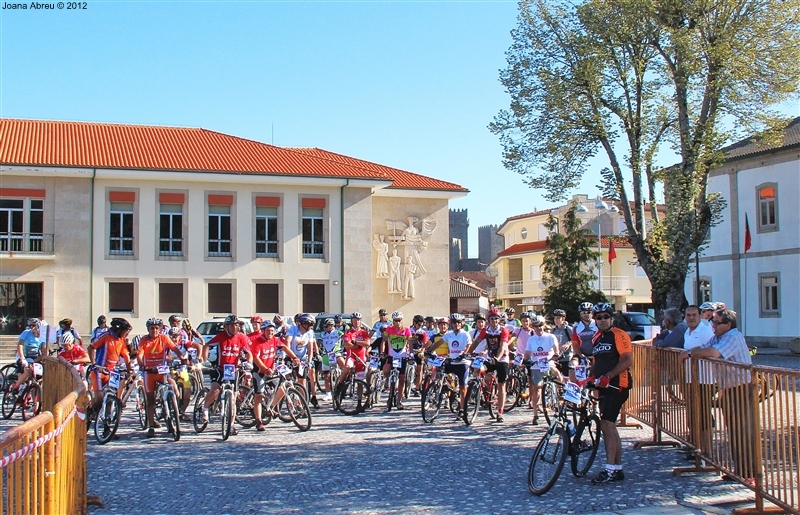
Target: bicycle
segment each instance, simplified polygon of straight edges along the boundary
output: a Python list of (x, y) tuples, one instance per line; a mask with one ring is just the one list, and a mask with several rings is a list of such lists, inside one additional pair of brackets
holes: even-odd
[(362, 365), (364, 369), (357, 372), (353, 370), (341, 383), (336, 385), (334, 392), (334, 408), (346, 415), (353, 415), (361, 413), (367, 408), (371, 394), (370, 387), (366, 381), (366, 377), (368, 366), (366, 362), (354, 354), (348, 360), (348, 368), (354, 369), (356, 365), (354, 358)]
[(495, 420), (498, 414), (497, 401), (497, 389), (496, 372), (487, 373), (483, 365), (487, 362), (491, 362), (491, 359), (484, 356), (476, 356), (473, 360), (471, 366), (471, 372), (472, 376), (468, 383), (467, 392), (464, 406), (463, 419), (466, 425), (471, 425), (474, 421), (481, 406), (488, 408), (490, 417)]
[(401, 400), (398, 395), (400, 380), (400, 370), (402, 366), (403, 356), (397, 357), (390, 356), (386, 359), (391, 359), (391, 369), (386, 382), (389, 386), (388, 396), (386, 405), (387, 407), (387, 411), (390, 412), (393, 407), (399, 407)]
[(98, 409), (89, 418), (94, 420), (94, 432), (97, 442), (101, 445), (108, 443), (114, 436), (118, 429), (120, 421), (122, 409), (122, 402), (118, 395), (122, 375), (120, 371), (116, 370), (109, 370), (95, 365), (91, 365), (87, 368), (87, 372), (98, 370), (109, 374), (109, 381), (104, 385), (102, 400)]
[(564, 386), (564, 395), (557, 414), (554, 418), (534, 451), (528, 470), (528, 486), (533, 495), (543, 495), (555, 484), (569, 455), (571, 459), (571, 469), (574, 477), (584, 477), (591, 467), (598, 451), (600, 439), (600, 418), (595, 412), (596, 399), (589, 391), (595, 387), (591, 377), (579, 383), (567, 382)]
[(205, 398), (210, 390), (204, 387), (197, 396), (193, 412), (193, 425), (196, 433), (202, 433), (213, 419), (215, 420), (217, 414), (220, 415), (222, 430), (222, 438), (225, 442), (233, 433), (233, 425), (236, 414), (235, 392), (237, 379), (237, 367), (233, 364), (224, 364), (222, 369), (223, 374), (218, 395), (208, 409), (208, 420), (204, 416), (204, 406)]
[(427, 423), (432, 423), (437, 417), (440, 411), (443, 399), (447, 399), (451, 411), (456, 412), (460, 405), (460, 397), (458, 377), (452, 373), (439, 373), (439, 370), (446, 361), (450, 362), (450, 358), (444, 358), (436, 356), (431, 356), (427, 361), (428, 368), (430, 372), (430, 377), (426, 378), (421, 405), (421, 412), (423, 420)]
[(161, 412), (159, 418), (163, 418), (167, 426), (168, 433), (173, 435), (173, 441), (178, 441), (181, 435), (180, 420), (177, 397), (172, 384), (168, 381), (167, 377), (171, 372), (170, 365), (159, 365), (155, 371), (162, 377), (156, 383), (154, 414)]
[[(279, 418), (285, 422), (292, 421), (301, 432), (307, 431), (312, 426), (312, 417), (307, 400), (304, 396), (302, 390), (295, 385), (292, 379), (292, 369), (284, 363), (276, 365), (277, 375), (280, 381), (279, 387), (283, 389), (284, 395), (277, 407), (277, 414)], [(272, 406), (273, 393), (267, 406)], [(267, 413), (271, 414), (273, 409), (268, 409)]]
[(40, 413), (42, 408), (41, 402), (42, 394), (41, 382), (43, 374), (43, 365), (37, 361), (30, 364), (31, 369), (31, 373), (24, 386), (20, 385), (19, 391), (15, 392), (12, 387), (8, 387), (3, 394), (2, 405), (2, 414), (4, 419), (10, 419), (19, 406), (22, 418), (25, 422)]
[(371, 352), (369, 364), (368, 379), (367, 381), (369, 385), (371, 393), (366, 407), (367, 409), (380, 404), (385, 384), (385, 380), (380, 365), (380, 359), (377, 352)]
[(21, 370), (19, 364), (15, 362), (0, 367), (0, 381), (2, 381), (0, 388), (4, 393), (9, 387), (15, 383)]

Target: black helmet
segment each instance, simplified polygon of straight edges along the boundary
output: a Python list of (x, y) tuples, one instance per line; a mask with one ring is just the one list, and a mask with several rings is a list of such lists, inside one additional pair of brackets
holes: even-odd
[(435, 318), (432, 316), (426, 316), (424, 320), (427, 323), (431, 322), (435, 322)]
[(594, 305), (592, 309), (593, 314), (603, 313), (607, 313), (614, 316), (614, 311), (613, 307), (609, 304), (605, 303), (599, 303)]
[(583, 302), (578, 306), (578, 310), (579, 312), (583, 312), (592, 311), (594, 305), (590, 302)]
[(556, 316), (561, 317), (566, 317), (566, 314), (564, 310), (562, 309), (555, 309), (553, 312), (553, 316), (556, 317)]
[(106, 319), (105, 315), (100, 315), (97, 319), (97, 324), (100, 325), (104, 323), (106, 323), (107, 319)]
[(379, 316), (384, 316), (388, 315), (388, 313), (386, 309), (382, 308), (378, 311)]
[(417, 314), (416, 316), (415, 314), (412, 320), (413, 323), (423, 323), (425, 322), (425, 318), (421, 315)]
[(233, 324), (237, 324), (239, 321), (238, 315), (230, 314), (225, 318), (223, 323), (226, 325)]
[(475, 321), (480, 320), (486, 321), (486, 318), (484, 314), (482, 313), (478, 313), (474, 316), (473, 320)]
[(131, 324), (124, 318), (112, 318), (112, 319), (109, 325), (110, 330), (117, 334), (117, 336), (121, 336), (124, 332), (132, 329)]
[(342, 322), (342, 316), (339, 314), (337, 314), (333, 316), (335, 323), (338, 324)]

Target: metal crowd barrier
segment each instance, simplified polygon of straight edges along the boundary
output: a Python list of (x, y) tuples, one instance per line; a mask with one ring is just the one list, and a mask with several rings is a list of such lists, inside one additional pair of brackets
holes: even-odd
[[(652, 445), (686, 445), (696, 451), (695, 466), (673, 469), (674, 475), (690, 472), (723, 472), (755, 492), (755, 506), (735, 513), (800, 513), (800, 399), (797, 395), (800, 384), (800, 371), (768, 367), (750, 366), (714, 359), (691, 359), (681, 362), (679, 349), (657, 348), (646, 342), (635, 342), (634, 346), (633, 385), (626, 407), (626, 414), (639, 420), (653, 428), (652, 440), (637, 442), (636, 448)], [(776, 506), (765, 506), (765, 501), (771, 502)], [(665, 435), (673, 440), (663, 440)]]
[(85, 407), (85, 388), (76, 370), (66, 361), (61, 358), (44, 358), (44, 374), (42, 398), (42, 413), (0, 435), (0, 489), (4, 494), (2, 513), (18, 515), (27, 514), (86, 514), (86, 427), (82, 418)]

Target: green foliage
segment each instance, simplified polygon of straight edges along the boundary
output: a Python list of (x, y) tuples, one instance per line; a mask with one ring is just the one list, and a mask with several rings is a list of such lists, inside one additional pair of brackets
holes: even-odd
[[(779, 118), (772, 106), (796, 97), (800, 81), (800, 0), (521, 0), (517, 27), (507, 57), (508, 67), (501, 71), (501, 81), (511, 96), (510, 108), (499, 113), (489, 128), (499, 136), (504, 149), (504, 166), (523, 175), (530, 186), (543, 190), (550, 201), (561, 201), (579, 184), (590, 159), (602, 153), (608, 160), (600, 188), (606, 198), (617, 200), (639, 263), (651, 279), (655, 310), (682, 304), (684, 283), (691, 256), (704, 244), (710, 227), (717, 223), (726, 199), (707, 193), (708, 172), (725, 158), (718, 149), (727, 141), (767, 128), (773, 128), (761, 133), (767, 142), (788, 122)], [(660, 152), (675, 152), (677, 165), (658, 171), (653, 165)], [(656, 185), (663, 186), (666, 215), (656, 212)], [(654, 230), (646, 231), (645, 209), (654, 223)]]
[(593, 269), (600, 256), (593, 248), (593, 239), (590, 231), (581, 228), (581, 223), (576, 213), (577, 207), (574, 203), (563, 216), (561, 222), (561, 228), (559, 232), (559, 220), (551, 214), (546, 225), (549, 231), (547, 241), (549, 250), (544, 253), (542, 281), (545, 285), (544, 294), (545, 313), (551, 316), (553, 309), (564, 309), (567, 314), (567, 319), (573, 321), (578, 319), (578, 304), (587, 301), (594, 303), (607, 301), (603, 292), (592, 289), (590, 283), (596, 279)]

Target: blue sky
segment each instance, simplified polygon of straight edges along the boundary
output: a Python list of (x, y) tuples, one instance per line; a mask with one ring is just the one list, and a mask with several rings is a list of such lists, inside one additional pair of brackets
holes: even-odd
[[(486, 129), (496, 113), (510, 102), (497, 78), (516, 23), (517, 5), (514, 1), (452, 2), (87, 2), (87, 10), (23, 11), (0, 10), (0, 116), (9, 117), (201, 127), (277, 145), (316, 147), (458, 183), (472, 190), (466, 198), (452, 202), (450, 207), (470, 209), (470, 256), (477, 256), (477, 227), (502, 223), (507, 217), (551, 206), (518, 175), (503, 168), (498, 138)], [(598, 174), (586, 175), (580, 193), (597, 195)]]

